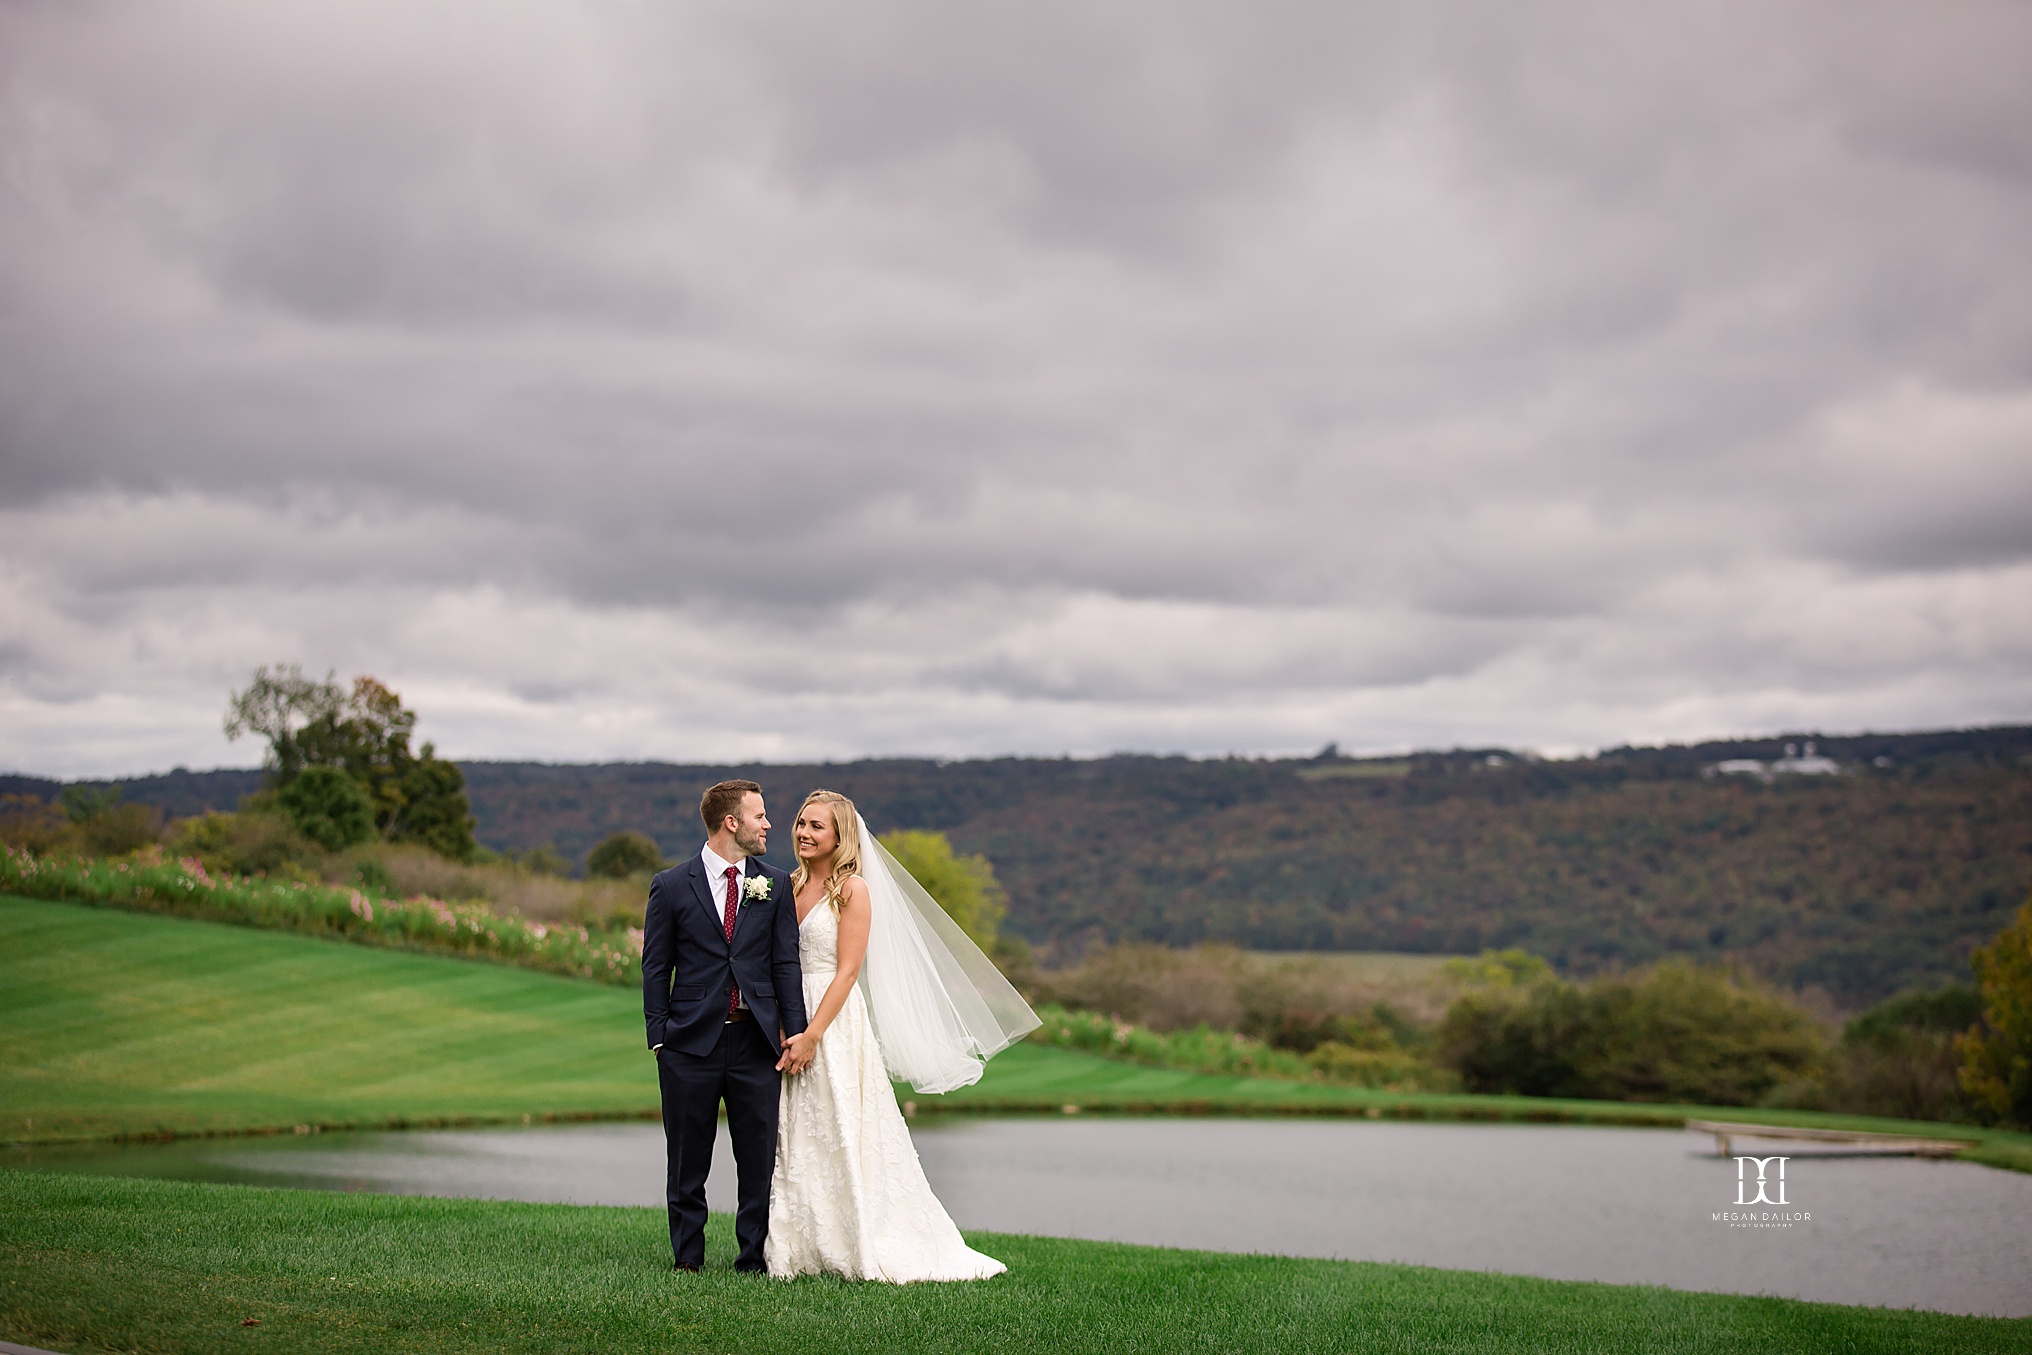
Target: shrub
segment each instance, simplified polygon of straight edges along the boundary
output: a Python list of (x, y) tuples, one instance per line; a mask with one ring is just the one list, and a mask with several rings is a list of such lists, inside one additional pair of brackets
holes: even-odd
[(1817, 1100), (1826, 1109), (1927, 1120), (1960, 1120), (1969, 1114), (1959, 1087), (1960, 1056), (1955, 1038), (1982, 1019), (1982, 1002), (1977, 990), (1966, 985), (1952, 985), (1933, 991), (1901, 994), (1878, 1004), (1847, 1023)]
[(24, 794), (0, 795), (0, 845), (42, 854), (52, 851), (61, 843), (76, 836), (70, 818), (58, 806), (44, 802), (39, 796)]
[(321, 855), (320, 849), (297, 831), (284, 814), (273, 808), (271, 799), (237, 813), (212, 812), (177, 822), (170, 833), (168, 845), (173, 856), (195, 858), (210, 872), (228, 874), (267, 874), (307, 865)]
[(1446, 962), (1445, 972), (1451, 979), (1466, 986), (1503, 988), (1527, 986), (1555, 977), (1551, 967), (1543, 958), (1517, 948), (1486, 950), (1474, 957), (1461, 957)]
[(1882, 1042), (1903, 1033), (1920, 1032), (1945, 1035), (1961, 1034), (1981, 1021), (1983, 1013), (1982, 995), (1976, 988), (1965, 984), (1949, 984), (1935, 990), (1903, 993), (1885, 1000), (1850, 1021), (1844, 1029), (1843, 1042)]
[(297, 831), (329, 851), (338, 851), (374, 837), (373, 808), (364, 789), (344, 770), (314, 765), (301, 771), (276, 793), (276, 801)]
[[(95, 855), (123, 855), (160, 840), (162, 829), (161, 811), (151, 806), (121, 803), (122, 789), (119, 785), (100, 787), (79, 783), (64, 787), (58, 798), (65, 818), (69, 820), (71, 830), (44, 836), (39, 850), (80, 849)], [(23, 833), (24, 840), (13, 845), (34, 846), (28, 839), (34, 832)]]
[(987, 857), (977, 854), (957, 855), (944, 833), (920, 830), (902, 830), (883, 835), (879, 841), (984, 952), (995, 953), (999, 925), (1007, 913), (1006, 896)]
[(1546, 1096), (1586, 1096), (1574, 1055), (1585, 1018), (1581, 991), (1569, 985), (1547, 981), (1530, 989), (1498, 988), (1470, 992), (1457, 1000), (1442, 1019), (1437, 1038), (1440, 1062), (1454, 1069), (1470, 1091)]
[(81, 825), (110, 811), (121, 802), (123, 792), (121, 786), (95, 786), (84, 783), (73, 783), (62, 788), (59, 794), (59, 803), (71, 821)]
[(594, 847), (587, 857), (587, 872), (589, 876), (612, 879), (624, 879), (639, 873), (657, 871), (663, 868), (663, 859), (656, 843), (645, 834), (632, 830), (624, 830), (610, 835)]
[(358, 861), (354, 867), (354, 876), (360, 886), (386, 896), (397, 892), (397, 887), (393, 874), (381, 860), (370, 857)]
[(1610, 980), (1594, 984), (1597, 1038), (1583, 1067), (1608, 1099), (1644, 1101), (1701, 1101), (1718, 1104), (1751, 1104), (1777, 1084), (1815, 1068), (1823, 1055), (1822, 1038), (1811, 1017), (1776, 995), (1715, 970), (1676, 960), (1658, 965), (1646, 978), (1633, 982)]
[(2018, 911), (2015, 921), (1972, 957), (1982, 1004), (1982, 1024), (1960, 1040), (1960, 1083), (1978, 1114), (1993, 1122), (2032, 1129), (2032, 900)]
[(160, 841), (163, 829), (162, 815), (158, 807), (139, 804), (121, 804), (99, 815), (81, 826), (81, 846), (88, 853), (105, 856), (123, 855)]
[(1398, 1091), (1424, 1090), (1435, 1091), (1457, 1089), (1456, 1080), (1417, 1054), (1398, 1048), (1352, 1047), (1334, 1040), (1317, 1045), (1306, 1057), (1308, 1065), (1322, 1079), (1335, 1083)]
[(1217, 1030), (1205, 1024), (1164, 1033), (1098, 1013), (1070, 1011), (1053, 1003), (1037, 1008), (1042, 1025), (1027, 1038), (1057, 1047), (1078, 1049), (1141, 1064), (1192, 1071), (1313, 1082), (1321, 1081), (1399, 1091), (1455, 1090), (1458, 1084), (1450, 1074), (1404, 1051), (1357, 1050), (1334, 1042), (1321, 1044), (1308, 1055), (1300, 1055), (1235, 1032)]
[(1469, 992), (1450, 1009), (1438, 1033), (1442, 1060), (1458, 1071), (1469, 1090), (1616, 1100), (1750, 1105), (1774, 1087), (1816, 1069), (1822, 1053), (1819, 1034), (1808, 1016), (1773, 994), (1712, 970), (1677, 961), (1663, 963), (1637, 979), (1604, 978), (1583, 988), (1556, 980)]
[(561, 877), (567, 877), (572, 873), (571, 862), (551, 844), (544, 844), (520, 853), (509, 853), (506, 859), (533, 874)]

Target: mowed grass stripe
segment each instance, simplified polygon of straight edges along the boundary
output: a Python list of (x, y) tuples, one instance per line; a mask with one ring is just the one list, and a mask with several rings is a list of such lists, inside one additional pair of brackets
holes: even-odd
[(773, 1352), (926, 1351), (1133, 1355), (1143, 1352), (1703, 1352), (2032, 1352), (2032, 1323), (1379, 1265), (1215, 1254), (973, 1232), (969, 1241), (1008, 1262), (1011, 1273), (982, 1283), (898, 1286), (811, 1279), (789, 1283), (733, 1274), (729, 1220), (716, 1214), (708, 1225), (708, 1269), (699, 1276), (672, 1276), (661, 1211), (315, 1193), (0, 1171), (0, 1338), (64, 1351), (491, 1352)]
[(487, 963), (399, 953), (242, 928), (4, 897), (0, 909), (0, 1137), (38, 1139), (232, 1131), (310, 1123), (329, 1126), (515, 1119), (522, 1115), (646, 1114), (657, 1105), (654, 1067), (641, 1042), (639, 999), (634, 992)]

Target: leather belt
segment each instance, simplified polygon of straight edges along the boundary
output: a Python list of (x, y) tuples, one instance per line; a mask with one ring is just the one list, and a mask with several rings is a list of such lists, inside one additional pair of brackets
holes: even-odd
[(746, 1008), (738, 1008), (726, 1018), (726, 1023), (731, 1024), (739, 1022), (753, 1021), (752, 1012)]

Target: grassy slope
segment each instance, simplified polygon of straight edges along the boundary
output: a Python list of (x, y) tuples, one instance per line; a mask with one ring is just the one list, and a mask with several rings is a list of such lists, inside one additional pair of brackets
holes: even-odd
[(308, 1124), (359, 1126), (544, 1115), (640, 1113), (656, 1104), (654, 1068), (642, 1046), (638, 994), (490, 963), (405, 954), (262, 931), (20, 899), (0, 901), (0, 1138), (41, 1140), (158, 1133), (201, 1133)]
[(1279, 1351), (1896, 1352), (2032, 1351), (2032, 1324), (1390, 1266), (1200, 1253), (977, 1233), (969, 1240), (1010, 1263), (1010, 1274), (984, 1283), (896, 1287), (811, 1279), (785, 1284), (732, 1273), (729, 1220), (716, 1215), (709, 1226), (709, 1270), (697, 1277), (671, 1275), (659, 1211), (346, 1195), (0, 1172), (0, 1336), (65, 1351), (520, 1351), (681, 1352), (946, 1351), (1051, 1352)]
[[(515, 1120), (523, 1116), (650, 1115), (658, 1105), (653, 1066), (641, 1049), (638, 999), (634, 992), (490, 963), (407, 954), (283, 934), (56, 903), (0, 899), (0, 1141), (39, 1141), (163, 1133), (189, 1134), (310, 1125), (341, 1127)], [(997, 1057), (982, 1084), (945, 1097), (912, 1097), (920, 1110), (1058, 1112), (1067, 1105), (1098, 1111), (1352, 1114), (1670, 1124), (1688, 1115), (1940, 1134), (1942, 1126), (1814, 1114), (1494, 1097), (1411, 1095), (1149, 1068), (1025, 1043)], [(2032, 1135), (1956, 1129), (1945, 1132), (1982, 1138), (1979, 1159), (2032, 1170)]]

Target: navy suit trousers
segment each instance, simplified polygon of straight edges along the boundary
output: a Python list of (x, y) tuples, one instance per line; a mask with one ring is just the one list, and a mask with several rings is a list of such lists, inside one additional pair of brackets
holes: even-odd
[(675, 1264), (698, 1266), (704, 1259), (704, 1228), (707, 1216), (705, 1187), (717, 1132), (719, 1106), (724, 1100), (737, 1177), (737, 1269), (762, 1271), (776, 1143), (781, 1075), (776, 1070), (777, 1053), (754, 1020), (727, 1023), (713, 1049), (705, 1055), (691, 1055), (666, 1044), (657, 1054), (667, 1158), (667, 1203)]

